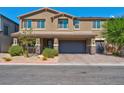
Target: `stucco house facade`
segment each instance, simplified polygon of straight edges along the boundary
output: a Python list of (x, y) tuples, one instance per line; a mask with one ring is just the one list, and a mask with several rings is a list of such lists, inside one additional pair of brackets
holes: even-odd
[(19, 27), (19, 25), (15, 22), (12, 20), (1, 14), (0, 15), (0, 53), (3, 52), (8, 52), (8, 50), (12, 43), (12, 40), (11, 33), (17, 32)]
[(105, 31), (105, 30), (102, 25), (107, 19), (108, 18), (96, 17), (76, 17), (72, 15), (54, 10), (49, 8), (43, 8), (20, 16), (18, 17), (20, 21), (19, 26), (19, 32), (14, 33), (11, 35), (13, 38), (13, 43), (16, 44), (18, 43), (18, 36), (26, 31), (31, 31), (32, 29), (32, 34), (30, 34), (31, 37), (35, 37), (36, 39), (36, 45), (35, 43), (36, 49), (36, 53), (38, 53), (40, 54), (45, 47), (54, 48), (58, 50), (60, 54), (61, 53), (82, 53), (82, 54), (86, 53), (95, 54), (96, 52), (100, 52), (102, 47), (101, 46), (105, 39), (102, 36), (102, 32)]

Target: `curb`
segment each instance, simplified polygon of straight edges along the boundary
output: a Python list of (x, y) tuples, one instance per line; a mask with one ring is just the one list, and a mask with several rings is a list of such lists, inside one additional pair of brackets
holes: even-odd
[(33, 66), (124, 66), (124, 64), (75, 64), (77, 63), (73, 64), (74, 63), (70, 64), (64, 64), (52, 63), (54, 64), (50, 63), (51, 64), (45, 63), (37, 63), (39, 64), (35, 63), (0, 63), (0, 65), (7, 65), (14, 66), (18, 65), (19, 66), (20, 65), (29, 66), (33, 65), (31, 66), (35, 65)]

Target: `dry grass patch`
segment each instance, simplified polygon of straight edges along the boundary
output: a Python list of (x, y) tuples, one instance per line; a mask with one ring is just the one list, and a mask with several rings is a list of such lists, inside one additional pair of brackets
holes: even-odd
[(2, 59), (5, 61), (10, 62), (8, 61), (12, 61), (12, 58), (8, 57), (3, 57)]
[(42, 60), (45, 60), (43, 61), (48, 60), (48, 58), (43, 56)]

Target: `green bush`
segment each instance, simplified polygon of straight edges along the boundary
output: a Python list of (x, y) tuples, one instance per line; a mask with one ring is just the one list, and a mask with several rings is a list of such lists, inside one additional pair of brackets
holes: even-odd
[(120, 53), (118, 52), (113, 52), (112, 54), (115, 56), (120, 56)]
[(8, 51), (11, 56), (18, 56), (22, 55), (23, 51), (23, 48), (21, 46), (17, 45), (13, 46), (12, 45), (9, 49), (9, 51)]
[(54, 49), (50, 48), (46, 48), (42, 51), (44, 52), (42, 53), (44, 57), (53, 58), (58, 55), (58, 51)]
[(58, 51), (55, 49), (53, 49), (53, 52), (55, 56), (58, 56)]

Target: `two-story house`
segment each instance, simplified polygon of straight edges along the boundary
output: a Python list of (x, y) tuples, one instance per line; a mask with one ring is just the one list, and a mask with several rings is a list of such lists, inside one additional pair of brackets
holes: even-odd
[(0, 15), (0, 52), (7, 52), (12, 43), (12, 38), (10, 34), (18, 31), (19, 25), (15, 22), (12, 20), (1, 14)]
[(60, 12), (49, 8), (43, 8), (20, 16), (18, 17), (20, 21), (19, 30), (19, 32), (11, 34), (14, 39), (14, 44), (17, 44), (17, 39), (20, 34), (23, 34), (23, 32), (32, 30), (32, 34), (29, 35), (36, 38), (36, 51), (37, 53), (41, 53), (44, 48), (47, 47), (58, 49), (59, 53), (86, 53), (95, 54), (97, 49), (97, 53), (101, 51), (101, 47), (100, 49), (102, 43), (100, 42), (104, 42), (104, 38), (102, 38), (101, 33), (105, 30), (102, 26), (102, 25), (107, 19), (108, 18), (94, 17), (76, 17), (69, 14)]

